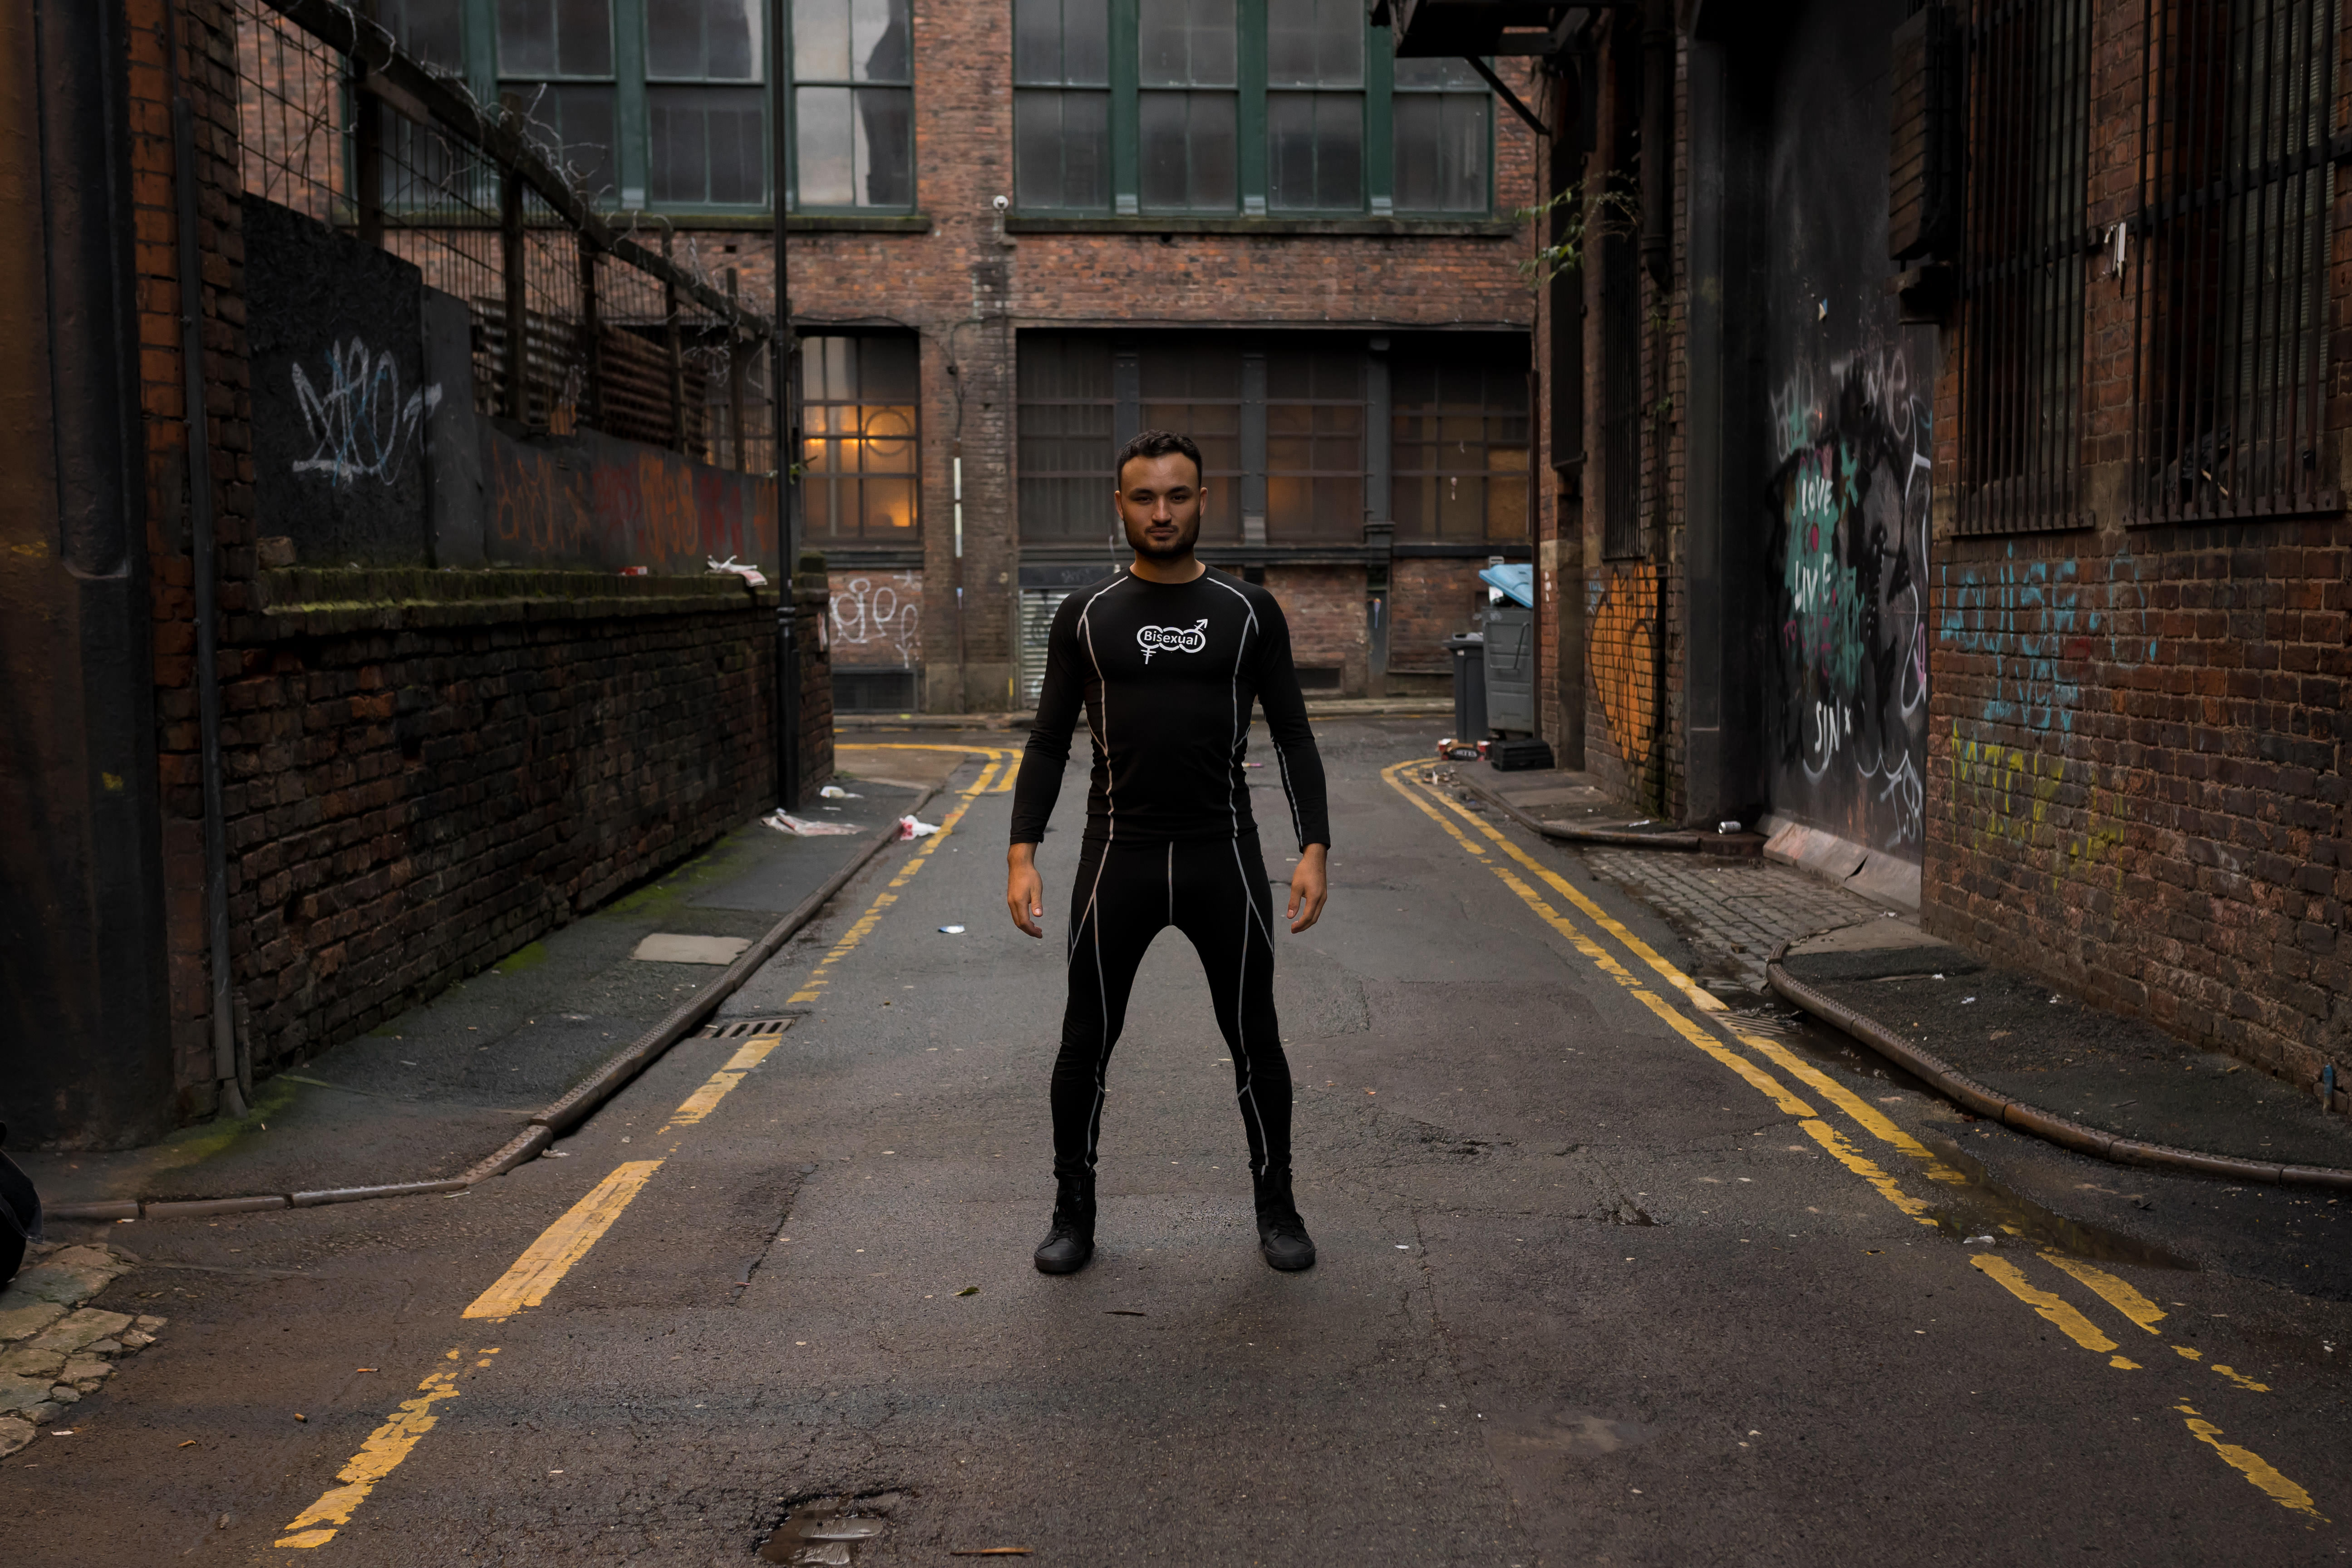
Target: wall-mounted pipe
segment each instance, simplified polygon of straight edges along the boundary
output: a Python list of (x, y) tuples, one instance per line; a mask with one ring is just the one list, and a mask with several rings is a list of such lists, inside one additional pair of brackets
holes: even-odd
[(251, 1072), (240, 1051), (233, 1008), (217, 644), (217, 552), (203, 340), (202, 277), (192, 106), (183, 90), (177, 56), (183, 40), (181, 18), (175, 6), (168, 15), (173, 35), (166, 42), (173, 140), (188, 498), (188, 535), (192, 567), (204, 834), (205, 926), (209, 962), (209, 1008), (220, 1113), (234, 1119), (247, 1114), (244, 1087)]

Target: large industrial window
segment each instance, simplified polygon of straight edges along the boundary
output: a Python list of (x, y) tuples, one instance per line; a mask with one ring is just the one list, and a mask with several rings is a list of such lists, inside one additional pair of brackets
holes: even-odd
[(1464, 60), (1439, 58), (1396, 59), (1393, 108), (1394, 205), (1399, 212), (1482, 213), (1487, 209), (1491, 98), (1484, 81)]
[(1023, 210), (1101, 210), (1110, 205), (1108, 0), (1015, 0), (1013, 49), (1015, 165), (1015, 198)]
[(1364, 205), (1363, 157), (1366, 30), (1358, 6), (1349, 0), (1267, 0), (1267, 204), (1275, 211), (1358, 211)]
[(616, 96), (611, 0), (498, 0), (496, 34), (500, 101), (526, 115), (539, 130), (546, 153), (595, 199), (610, 201), (616, 174)]
[(794, 149), (796, 205), (807, 208), (908, 210), (914, 203), (911, 43), (908, 0), (792, 0), (792, 137)]
[(2128, 226), (2138, 242), (2138, 512), (2146, 521), (2181, 521), (2328, 510), (2337, 504), (2320, 460), (2327, 341), (2327, 238), (2334, 193), (2327, 126), (2336, 90), (2336, 0), (2174, 0), (2157, 8), (2159, 37), (2146, 57), (2147, 121), (2151, 131), (2142, 210)]
[(1168, 343), (1145, 346), (1137, 356), (1142, 427), (1170, 429), (1191, 436), (1201, 449), (1206, 487), (1201, 538), (1208, 542), (1230, 542), (1240, 539), (1239, 507), (1242, 473), (1243, 356), (1241, 349), (1213, 342), (1204, 343)]
[(1025, 215), (1351, 215), (1486, 216), (1492, 205), (1490, 93), (1483, 79), (1460, 60), (1392, 60), (1392, 37), (1352, 0), (1013, 0), (1014, 197)]
[(1528, 535), (1528, 470), (1529, 442), (1528, 372), (1523, 343), (1509, 347), (1463, 344), (1399, 350), (1392, 357), (1391, 509), (1399, 542), (1460, 543), (1524, 541)]
[(917, 343), (910, 336), (813, 336), (801, 339), (802, 511), (810, 541), (867, 545), (910, 545), (919, 539), (917, 497), (919, 464)]
[(1140, 204), (1145, 212), (1233, 212), (1238, 200), (1237, 118), (1238, 76), (1235, 0), (1140, 0), (1139, 11), (1139, 96), (1138, 109)]
[(1095, 540), (1109, 538), (1118, 530), (1112, 501), (1115, 406), (1110, 344), (1105, 339), (1074, 336), (1024, 335), (1019, 341), (1017, 430), (1019, 524), (1024, 540)]
[(648, 197), (657, 206), (759, 208), (768, 198), (762, 51), (764, 0), (646, 0), (646, 107), (649, 129)]
[(1980, 532), (2080, 526), (2084, 521), (2079, 494), (2084, 294), (2089, 237), (2086, 209), (2091, 26), (2090, 0), (1975, 0), (1969, 39), (1971, 143), (1961, 260), (1959, 531)]
[[(499, 102), (523, 114), (546, 155), (597, 205), (688, 212), (757, 212), (770, 203), (768, 105), (769, 0), (374, 0), (373, 13), (406, 53), (460, 79), (480, 100)], [(384, 127), (388, 134), (407, 136), (395, 116)], [(417, 163), (418, 148), (403, 145), (399, 157)], [(835, 5), (877, 4), (877, 0), (831, 0)]]
[(1267, 536), (1276, 544), (1314, 538), (1360, 542), (1365, 516), (1365, 432), (1364, 355), (1360, 350), (1276, 349), (1268, 352), (1266, 397)]

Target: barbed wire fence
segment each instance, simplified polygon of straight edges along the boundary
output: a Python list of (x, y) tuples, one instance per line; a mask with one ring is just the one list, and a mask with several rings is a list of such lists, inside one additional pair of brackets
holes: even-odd
[(465, 301), (472, 321), (473, 400), (478, 412), (554, 436), (588, 429), (674, 449), (700, 460), (756, 473), (775, 467), (775, 417), (767, 351), (776, 327), (756, 294), (712, 280), (691, 236), (680, 239), (663, 215), (599, 211), (581, 170), (565, 163), (557, 133), (531, 116), (535, 103), (483, 104), (461, 79), (403, 53), (387, 29), (335, 0), (229, 0), (236, 18), (244, 190), (415, 264), (426, 285)]

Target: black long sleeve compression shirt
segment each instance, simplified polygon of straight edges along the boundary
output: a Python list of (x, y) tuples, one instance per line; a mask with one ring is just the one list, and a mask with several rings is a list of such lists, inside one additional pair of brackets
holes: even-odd
[(1011, 842), (1039, 844), (1057, 796), (1081, 705), (1093, 732), (1093, 763), (1085, 838), (1123, 843), (1239, 836), (1255, 829), (1244, 765), (1253, 702), (1264, 708), (1289, 801), (1295, 835), (1300, 846), (1330, 843), (1324, 780), (1292, 659), (1288, 630), (1279, 605), (1266, 590), (1212, 568), (1187, 584), (1160, 584), (1124, 572), (1066, 598), (1051, 627), (1045, 679), (1014, 793)]

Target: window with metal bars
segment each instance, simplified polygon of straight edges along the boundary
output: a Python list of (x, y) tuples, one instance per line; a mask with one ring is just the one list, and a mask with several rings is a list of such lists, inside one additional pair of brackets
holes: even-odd
[(2137, 246), (2137, 521), (2161, 522), (2332, 511), (2340, 505), (2320, 457), (2326, 341), (2326, 234), (2334, 191), (2328, 144), (2337, 47), (2338, 0), (2175, 0), (2155, 5), (2144, 77), (2147, 138), (2142, 208), (2128, 224), (2120, 253), (2128, 269)]
[(1970, 153), (1961, 258), (1960, 460), (1958, 531), (1978, 533), (2085, 526), (2080, 492), (2084, 284), (2091, 237), (2086, 213), (2092, 5), (2088, 0), (1974, 0), (1969, 17)]

